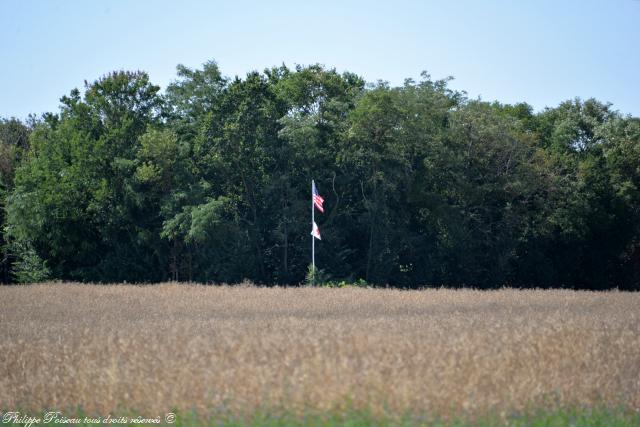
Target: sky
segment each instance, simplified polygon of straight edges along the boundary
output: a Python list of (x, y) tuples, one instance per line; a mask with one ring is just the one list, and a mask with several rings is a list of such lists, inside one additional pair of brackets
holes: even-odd
[(401, 85), (407, 77), (417, 80), (424, 69), (435, 79), (453, 76), (452, 88), (467, 91), (469, 97), (505, 103), (528, 102), (538, 111), (576, 97), (609, 102), (622, 113), (640, 117), (640, 0), (492, 0), (298, 1), (190, 1), (96, 0), (88, 1), (0, 0), (0, 117), (24, 118), (31, 113), (58, 112), (60, 97), (114, 70), (143, 70), (163, 89), (176, 78), (176, 64), (198, 69), (205, 61), (216, 60), (224, 76), (242, 76), (251, 71), (285, 64), (290, 67), (319, 63), (329, 68), (357, 73), (370, 82), (387, 81), (392, 85)]

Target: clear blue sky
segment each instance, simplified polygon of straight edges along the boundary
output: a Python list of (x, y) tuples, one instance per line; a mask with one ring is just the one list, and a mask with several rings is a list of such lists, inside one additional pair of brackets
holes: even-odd
[(423, 69), (436, 78), (455, 76), (452, 88), (465, 90), (473, 97), (510, 103), (526, 101), (539, 110), (573, 97), (592, 98), (613, 103), (620, 112), (640, 117), (640, 0), (434, 1), (258, 1), (127, 1), (121, 0), (67, 1), (0, 0), (0, 116), (25, 118), (27, 114), (58, 110), (59, 98), (87, 80), (92, 81), (112, 70), (147, 70), (153, 82), (164, 87), (175, 78), (175, 67), (179, 62), (193, 68), (215, 58), (225, 75), (234, 76), (284, 63), (288, 65), (316, 63), (359, 74), (369, 81), (384, 80), (399, 86), (408, 77), (417, 79)]

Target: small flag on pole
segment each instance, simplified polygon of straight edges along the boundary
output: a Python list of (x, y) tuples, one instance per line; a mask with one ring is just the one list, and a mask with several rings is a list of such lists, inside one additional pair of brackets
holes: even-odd
[(315, 182), (312, 182), (312, 190), (313, 202), (315, 206), (320, 212), (324, 213), (323, 204), (324, 200), (319, 194), (315, 185)]
[(311, 235), (320, 240), (321, 240), (320, 232), (319, 228), (315, 222), (314, 220), (313, 224), (313, 228), (311, 234)]

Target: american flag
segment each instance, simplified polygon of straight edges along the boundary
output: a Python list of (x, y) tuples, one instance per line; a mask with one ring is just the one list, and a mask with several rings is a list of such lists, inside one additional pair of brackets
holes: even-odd
[(315, 185), (315, 182), (312, 182), (312, 191), (313, 203), (320, 212), (324, 213), (323, 204), (324, 200), (319, 194)]

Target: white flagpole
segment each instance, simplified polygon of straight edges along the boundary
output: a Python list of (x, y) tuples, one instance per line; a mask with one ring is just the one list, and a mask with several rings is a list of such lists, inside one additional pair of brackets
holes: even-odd
[[(312, 286), (316, 285), (315, 284), (315, 237), (312, 232), (311, 240), (312, 238)], [(312, 231), (314, 228), (315, 221), (314, 216), (315, 212), (314, 201), (313, 186), (314, 188), (314, 181), (312, 178), (312, 196), (311, 201), (312, 201), (311, 205), (312, 215)]]

